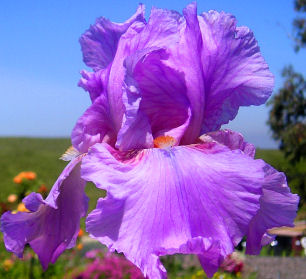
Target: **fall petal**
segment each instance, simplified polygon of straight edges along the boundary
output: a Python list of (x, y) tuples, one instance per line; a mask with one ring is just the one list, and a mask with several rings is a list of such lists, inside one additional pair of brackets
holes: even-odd
[(170, 149), (151, 149), (137, 153), (132, 159), (122, 160), (111, 147), (106, 144), (96, 144), (84, 159), (82, 166), (82, 177), (87, 180), (92, 181), (99, 187), (108, 190), (108, 195), (106, 199), (100, 199), (97, 208), (87, 218), (87, 229), (92, 236), (110, 248), (122, 252), (148, 276), (154, 278), (163, 278), (163, 268), (159, 265), (152, 266), (149, 262), (151, 258), (173, 253), (194, 253), (203, 256), (201, 260), (208, 259), (208, 251), (214, 251), (211, 255), (215, 264), (210, 262), (202, 263), (208, 274), (212, 273), (216, 264), (229, 254), (247, 232), (249, 222), (259, 209), (259, 200), (261, 193), (261, 184), (263, 177), (263, 162), (254, 160), (242, 153), (212, 143), (191, 147), (178, 146)]
[[(285, 174), (277, 171), (269, 165), (265, 163), (264, 168), (265, 177), (263, 180), (263, 192), (260, 201), (260, 209), (250, 222), (247, 237), (247, 245), (246, 252), (250, 254), (258, 254), (263, 246), (269, 244), (274, 238), (274, 236), (268, 234), (268, 230), (275, 227), (288, 226), (292, 226), (296, 215), (299, 199), (297, 195), (290, 193), (290, 189), (287, 184)], [(232, 150), (241, 150), (247, 155), (253, 158), (255, 154), (255, 149), (253, 145), (245, 142), (242, 135), (236, 132), (229, 130), (221, 130), (203, 135), (200, 139), (204, 142), (218, 142), (218, 143), (226, 146)]]
[(273, 236), (267, 235), (267, 231), (275, 227), (288, 226), (294, 226), (293, 222), (296, 216), (299, 200), (298, 195), (290, 193), (290, 188), (288, 187), (284, 173), (279, 172), (267, 164), (265, 167), (265, 178), (263, 186), (263, 195), (260, 199), (260, 209), (249, 225), (247, 240), (246, 253), (251, 254), (259, 254), (261, 248), (272, 240), (273, 240)]
[(255, 154), (255, 146), (245, 141), (244, 140), (243, 136), (239, 133), (231, 130), (225, 129), (226, 130), (221, 130), (213, 132), (208, 133), (201, 136), (200, 139), (204, 142), (209, 142), (214, 141), (226, 146), (232, 150), (234, 150), (238, 149), (242, 151), (247, 155), (253, 158), (254, 158)]
[(1, 230), (4, 235), (4, 242), (8, 251), (14, 252), (17, 256), (22, 257), (24, 247), (28, 242), (37, 255), (44, 269), (47, 269), (49, 262), (54, 263), (60, 254), (65, 250), (74, 246), (80, 227), (80, 219), (86, 215), (88, 200), (84, 193), (85, 181), (80, 178), (80, 164), (81, 156), (70, 163), (66, 167), (54, 185), (47, 199), (43, 200), (40, 194), (32, 193), (24, 199), (25, 206), (32, 211), (28, 213), (22, 212), (14, 214), (8, 212), (2, 215), (1, 220)]

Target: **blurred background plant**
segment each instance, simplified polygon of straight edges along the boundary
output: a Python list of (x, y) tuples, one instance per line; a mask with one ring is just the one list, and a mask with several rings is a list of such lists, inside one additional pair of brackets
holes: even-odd
[[(306, 112), (306, 81), (302, 73), (296, 72), (292, 65), (283, 67), (282, 74), (284, 81), (283, 86), (275, 93), (268, 103), (270, 107), (269, 118), (267, 122), (272, 132), (273, 138), (279, 142), (279, 148), (290, 162), (287, 166), (280, 169), (286, 173), (289, 184), (295, 193), (298, 193), (300, 197), (300, 207), (304, 213), (302, 218), (306, 218), (306, 210), (305, 206), (306, 196)], [(293, 22), (293, 29), (294, 47), (297, 52), (306, 47), (306, 0), (294, 0), (295, 10), (299, 13)]]
[(9, 210), (15, 213), (20, 212), (28, 212), (28, 211), (22, 201), (28, 194), (34, 191), (39, 192), (45, 199), (48, 192), (48, 188), (38, 179), (36, 173), (31, 171), (22, 171), (13, 178), (14, 186), (10, 188), (13, 192), (8, 195), (6, 200), (2, 200), (0, 204), (1, 204), (0, 213), (3, 214), (4, 212)]
[(306, 0), (295, 0), (294, 4), (295, 8), (295, 9), (298, 13), (298, 15), (295, 19), (293, 23), (294, 29), (295, 49), (297, 51), (298, 51), (302, 48), (306, 48), (306, 19), (305, 15), (306, 11)]

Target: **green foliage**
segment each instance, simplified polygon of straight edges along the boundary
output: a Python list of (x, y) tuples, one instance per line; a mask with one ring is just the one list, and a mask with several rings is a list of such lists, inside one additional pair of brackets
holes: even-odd
[(293, 162), (299, 162), (304, 156), (306, 159), (306, 100), (305, 96), (306, 88), (306, 82), (301, 74), (295, 72), (291, 65), (284, 68), (282, 75), (285, 79), (283, 87), (279, 89), (278, 93), (272, 97), (268, 104), (271, 108), (268, 123), (272, 131), (273, 138), (280, 141), (280, 149), (284, 151), (285, 155)]
[(298, 51), (302, 48), (306, 48), (306, 14), (305, 16), (306, 10), (306, 0), (295, 0), (294, 4), (295, 8), (295, 9), (299, 14), (300, 15), (296, 17), (293, 22), (295, 43), (295, 50)]
[(72, 256), (72, 251), (67, 251), (57, 260), (56, 264), (51, 264), (45, 272), (42, 268), (37, 257), (32, 250), (27, 246), (25, 250), (23, 259), (19, 259), (12, 255), (6, 251), (3, 242), (0, 235), (0, 279), (13, 279), (11, 278), (19, 279), (54, 279), (63, 278), (67, 272), (78, 268), (80, 259), (80, 255), (76, 255)]
[(283, 87), (279, 89), (278, 93), (272, 97), (268, 104), (271, 108), (268, 123), (272, 132), (273, 138), (280, 141), (280, 148), (291, 163), (280, 168), (280, 169), (286, 173), (290, 186), (301, 196), (301, 205), (306, 201), (306, 168), (304, 167), (306, 162), (306, 100), (305, 96), (306, 88), (306, 82), (304, 78), (301, 74), (295, 72), (291, 65), (284, 68), (282, 75), (285, 79)]

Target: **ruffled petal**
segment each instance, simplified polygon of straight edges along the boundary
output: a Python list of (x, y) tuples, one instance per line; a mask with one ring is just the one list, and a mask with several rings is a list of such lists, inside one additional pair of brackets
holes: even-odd
[(166, 65), (184, 71), (187, 88), (187, 93), (191, 106), (192, 117), (181, 143), (186, 144), (194, 143), (201, 134), (218, 130), (222, 124), (227, 123), (235, 117), (240, 106), (259, 105), (264, 103), (272, 92), (274, 84), (274, 78), (262, 56), (252, 32), (247, 27), (236, 27), (236, 21), (234, 17), (228, 14), (213, 11), (197, 16), (197, 10), (196, 3), (192, 3), (183, 10), (184, 18), (181, 22), (181, 36), (180, 43), (175, 47), (170, 49), (171, 56)]
[[(267, 164), (264, 165), (265, 177), (263, 181), (263, 192), (260, 201), (260, 209), (250, 223), (248, 228), (246, 252), (249, 254), (258, 254), (263, 246), (268, 244), (272, 241), (274, 237), (268, 234), (268, 230), (275, 227), (288, 226), (293, 226), (293, 222), (296, 216), (299, 200), (298, 195), (290, 193), (290, 188), (288, 187), (284, 173), (279, 172)], [(255, 154), (255, 149), (253, 145), (245, 142), (242, 135), (236, 132), (229, 130), (223, 130), (205, 134), (200, 138), (202, 142), (217, 142), (226, 146), (232, 150), (241, 150), (247, 155), (253, 158)]]
[(117, 48), (120, 37), (124, 34), (131, 24), (135, 22), (141, 22), (145, 23), (144, 12), (144, 5), (139, 5), (138, 9), (134, 15), (124, 23), (114, 23), (102, 17), (96, 20), (96, 23), (89, 28), (80, 38), (80, 42), (83, 54), (83, 59), (87, 66), (91, 67), (96, 71), (106, 68), (112, 61), (116, 53)]
[[(186, 88), (184, 78), (184, 74), (176, 71), (165, 65), (163, 61), (167, 59), (168, 55), (163, 49), (150, 48), (145, 51), (137, 52), (133, 55), (128, 57), (125, 62), (126, 72), (124, 91), (124, 102), (126, 109), (123, 126), (119, 132), (117, 146), (122, 150), (127, 150), (131, 148), (145, 148), (153, 147), (153, 138), (163, 135), (167, 135), (176, 139), (176, 143), (178, 144), (185, 131), (188, 126), (190, 119), (190, 111), (189, 102), (186, 93)], [(138, 139), (133, 141), (134, 145), (128, 146), (124, 143), (131, 138), (129, 135), (138, 135)], [(148, 137), (150, 131), (153, 136)], [(144, 121), (147, 128), (144, 129)]]
[(165, 63), (170, 67), (184, 73), (184, 75), (186, 86), (187, 94), (190, 104), (192, 117), (184, 135), (181, 141), (182, 144), (187, 144), (194, 143), (200, 134), (204, 115), (205, 101), (205, 88), (202, 65), (201, 56), (203, 45), (197, 14), (197, 6), (195, 2), (186, 7), (183, 11), (184, 18), (181, 20), (180, 29), (180, 40), (179, 44), (169, 49), (171, 55)]
[(100, 70), (96, 72), (89, 72), (85, 70), (81, 71), (82, 78), (80, 80), (78, 84), (81, 87), (86, 91), (89, 92), (90, 97), (92, 102), (101, 95), (107, 95), (106, 91), (108, 79), (109, 75), (110, 67), (105, 68), (107, 69)]
[(247, 155), (253, 158), (254, 158), (255, 154), (255, 146), (245, 141), (241, 133), (235, 132), (231, 130), (225, 129), (226, 130), (221, 130), (205, 134), (200, 137), (200, 140), (204, 142), (209, 142), (213, 141), (217, 142), (226, 146), (232, 150), (234, 150), (238, 149), (242, 151)]
[(85, 182), (80, 176), (80, 161), (83, 156), (80, 156), (68, 164), (54, 185), (46, 200), (43, 200), (40, 194), (32, 193), (23, 200), (25, 206), (32, 212), (28, 213), (21, 212), (14, 214), (7, 212), (1, 216), (1, 230), (4, 235), (4, 242), (7, 250), (15, 253), (18, 257), (22, 257), (24, 247), (28, 242), (38, 256), (43, 268), (46, 269), (49, 263), (54, 263), (60, 254), (66, 249), (74, 247), (80, 226), (80, 219), (85, 216), (87, 210), (88, 200), (84, 192)]
[[(125, 110), (125, 107), (122, 100), (124, 80), (125, 79), (126, 71), (125, 67), (123, 67), (125, 59), (129, 56), (134, 54), (138, 51), (146, 51), (147, 49), (158, 48), (165, 48), (171, 46), (179, 41), (179, 30), (178, 32), (180, 16), (177, 12), (158, 9), (153, 8), (147, 25), (137, 22), (133, 23), (125, 34), (120, 39), (117, 51), (113, 61), (108, 84), (108, 98), (111, 109), (112, 118), (115, 119), (115, 127), (117, 132), (121, 129), (122, 125), (123, 114)], [(119, 114), (118, 111), (122, 111), (122, 114)]]
[(123, 119), (123, 123), (117, 138), (116, 147), (121, 150), (140, 149), (153, 147), (153, 138), (149, 120), (146, 114), (139, 110), (141, 99), (140, 91), (134, 79), (129, 75), (127, 75), (125, 81), (123, 92), (123, 102), (125, 107), (125, 111)]
[(202, 133), (218, 130), (222, 124), (227, 123), (235, 117), (240, 106), (259, 105), (265, 102), (272, 92), (274, 84), (274, 78), (262, 56), (258, 45), (252, 32), (246, 27), (236, 27), (236, 19), (232, 15), (222, 12), (210, 11), (199, 16), (199, 20), (203, 43), (203, 49), (201, 55), (204, 76), (205, 92), (205, 107), (202, 130)]
[(260, 209), (256, 215), (252, 220), (249, 226), (247, 237), (246, 253), (251, 254), (259, 254), (262, 246), (267, 245), (274, 237), (266, 234), (268, 230), (275, 227), (288, 226), (292, 227), (294, 226), (293, 222), (296, 216), (298, 207), (299, 199), (298, 195), (290, 193), (290, 188), (288, 187), (284, 173), (279, 172), (267, 164), (265, 167), (265, 178), (263, 186), (263, 195), (260, 199)]
[(148, 149), (134, 154), (117, 152), (106, 144), (97, 144), (91, 148), (82, 165), (82, 176), (85, 180), (92, 181), (99, 187), (108, 190), (108, 195), (106, 199), (100, 199), (96, 210), (91, 213), (87, 220), (87, 229), (93, 237), (109, 247), (125, 254), (127, 258), (135, 264), (150, 278), (165, 278), (165, 273), (157, 257), (168, 254), (181, 253), (187, 254), (191, 253), (202, 255), (202, 259), (209, 260), (209, 254), (213, 261), (202, 264), (210, 276), (222, 261), (226, 255), (230, 254), (246, 232), (250, 221), (259, 209), (259, 201), (264, 174), (263, 170), (264, 162), (253, 159), (238, 150), (232, 151), (224, 146), (213, 143), (194, 146), (178, 146), (168, 149)]
[(85, 112), (79, 119), (76, 124), (72, 132), (71, 137), (72, 144), (79, 152), (83, 153), (87, 152), (88, 148), (92, 146), (93, 144), (101, 142), (107, 142), (113, 146), (116, 141), (116, 133), (114, 129), (113, 121), (110, 117), (109, 110), (110, 109), (105, 95), (103, 94), (97, 98), (94, 102)]

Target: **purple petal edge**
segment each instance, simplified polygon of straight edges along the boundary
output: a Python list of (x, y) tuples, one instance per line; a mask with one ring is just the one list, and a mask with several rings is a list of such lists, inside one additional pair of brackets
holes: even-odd
[(83, 54), (83, 59), (87, 66), (91, 67), (96, 71), (106, 68), (108, 64), (112, 62), (116, 53), (117, 48), (120, 38), (134, 22), (141, 22), (145, 23), (144, 13), (145, 5), (140, 4), (135, 14), (129, 19), (123, 23), (114, 23), (102, 17), (96, 20), (96, 23), (89, 28), (80, 38), (80, 42)]
[(49, 263), (54, 263), (61, 253), (66, 249), (72, 248), (75, 244), (80, 226), (80, 219), (86, 215), (88, 203), (88, 199), (84, 193), (85, 181), (80, 178), (80, 162), (83, 156), (80, 156), (68, 164), (54, 185), (46, 200), (43, 200), (40, 194), (32, 193), (23, 200), (26, 206), (31, 212), (21, 212), (14, 214), (7, 212), (1, 216), (1, 230), (4, 235), (4, 242), (7, 250), (14, 253), (19, 257), (22, 257), (24, 247), (28, 242), (37, 255), (44, 269), (47, 269)]

